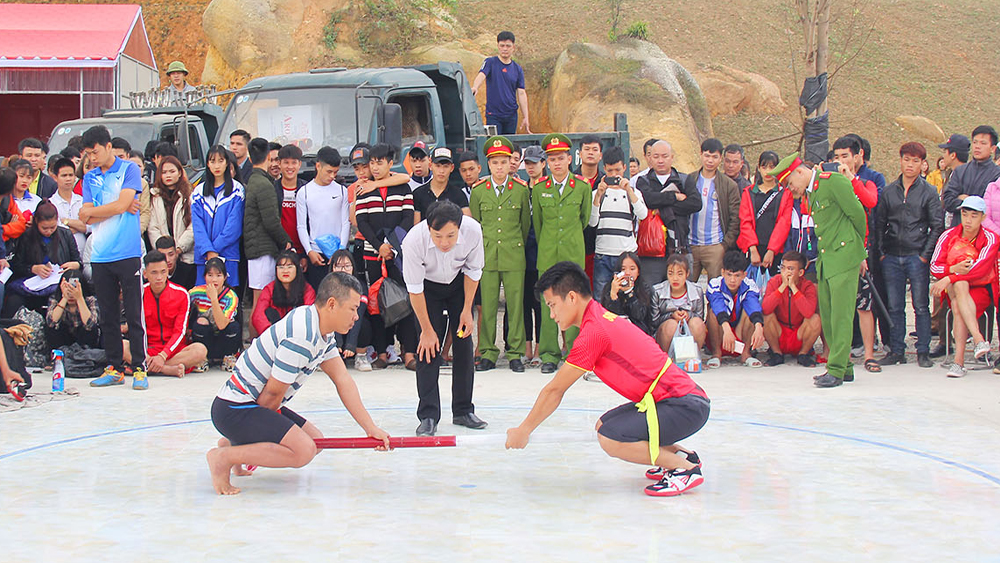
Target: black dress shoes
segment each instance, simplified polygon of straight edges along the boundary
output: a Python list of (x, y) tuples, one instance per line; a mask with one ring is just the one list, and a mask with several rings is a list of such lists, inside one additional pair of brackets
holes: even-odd
[(479, 418), (475, 413), (471, 413), (453, 418), (453, 424), (466, 427), (472, 429), (482, 429), (486, 427), (488, 423)]
[(476, 365), (476, 371), (486, 371), (491, 370), (495, 368), (495, 362), (484, 358), (480, 360), (479, 365)]
[(548, 374), (555, 373), (557, 369), (556, 363), (546, 362), (541, 364), (541, 374)]
[(924, 368), (931, 368), (934, 364), (927, 353), (917, 353), (917, 363), (919, 367)]
[(814, 380), (814, 386), (821, 388), (830, 388), (839, 386), (843, 384), (843, 380), (842, 380), (827, 373)]
[(906, 355), (892, 352), (889, 353), (882, 357), (882, 359), (878, 360), (881, 365), (884, 366), (903, 364), (907, 363)]
[(436, 432), (437, 428), (437, 422), (433, 420), (435, 419), (430, 418), (422, 419), (415, 432), (416, 436), (434, 436)]
[(517, 373), (522, 373), (525, 371), (525, 367), (523, 363), (520, 359), (514, 359), (510, 360), (509, 365), (510, 370)]

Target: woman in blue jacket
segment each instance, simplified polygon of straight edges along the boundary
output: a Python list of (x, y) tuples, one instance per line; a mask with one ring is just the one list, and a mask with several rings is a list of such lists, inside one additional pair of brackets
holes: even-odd
[(206, 173), (200, 190), (193, 192), (191, 199), (192, 211), (191, 216), (194, 239), (195, 263), (197, 267), (197, 285), (204, 284), (205, 261), (217, 256), (224, 260), (228, 276), (228, 281), (234, 286), (239, 284), (239, 263), (240, 257), (239, 242), (242, 235), (244, 207), (244, 187), (233, 179), (228, 163), (227, 149), (220, 145), (214, 145), (208, 152)]

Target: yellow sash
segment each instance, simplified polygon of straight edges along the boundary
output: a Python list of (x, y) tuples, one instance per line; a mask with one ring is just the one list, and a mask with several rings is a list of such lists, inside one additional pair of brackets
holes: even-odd
[(661, 378), (672, 363), (669, 357), (657, 376), (641, 400), (635, 405), (640, 413), (645, 412), (647, 422), (649, 437), (649, 445), (651, 460), (651, 464), (655, 464), (659, 454), (659, 433), (658, 418), (656, 410), (656, 405), (653, 395), (653, 391)]

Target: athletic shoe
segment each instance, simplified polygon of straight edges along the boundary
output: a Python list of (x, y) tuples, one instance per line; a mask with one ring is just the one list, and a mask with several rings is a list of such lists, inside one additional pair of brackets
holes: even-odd
[[(645, 476), (649, 479), (659, 481), (669, 471), (661, 467), (655, 467), (650, 469), (645, 472)], [(702, 463), (697, 453), (692, 451), (693, 452), (686, 453), (686, 457), (687, 461), (694, 464), (701, 469)], [(677, 452), (681, 454), (685, 452)]]
[(237, 362), (237, 355), (226, 355), (223, 359), (222, 364), (222, 368), (224, 371), (231, 372), (233, 371)]
[(983, 341), (975, 345), (974, 351), (974, 355), (976, 359), (981, 361), (988, 357), (987, 355), (990, 351), (990, 343), (986, 341)]
[(146, 371), (142, 367), (134, 369), (132, 374), (133, 380), (132, 386), (133, 390), (147, 390), (149, 386), (147, 375)]
[(372, 364), (370, 360), (367, 356), (367, 354), (362, 354), (364, 355), (356, 356), (355, 363), (355, 369), (362, 372), (368, 372), (372, 371)]
[(207, 360), (200, 363), (192, 368), (192, 373), (206, 373), (209, 369), (209, 364)]
[(771, 352), (765, 364), (769, 367), (774, 367), (785, 363), (784, 355), (779, 352)]
[(112, 366), (107, 366), (100, 377), (90, 382), (90, 387), (105, 387), (117, 385), (122, 385), (124, 382), (124, 375)]
[(702, 484), (704, 480), (699, 466), (686, 471), (674, 470), (667, 472), (657, 483), (647, 486), (644, 490), (646, 494), (652, 496), (665, 497), (680, 495)]
[(945, 376), (952, 378), (961, 378), (967, 375), (967, 371), (965, 367), (961, 365), (957, 364), (953, 364)]
[(817, 362), (811, 352), (806, 354), (799, 354), (796, 358), (797, 362), (800, 366), (809, 368), (817, 366)]
[(397, 352), (394, 346), (391, 345), (386, 348), (387, 358), (387, 362), (390, 366), (401, 362), (401, 357)]

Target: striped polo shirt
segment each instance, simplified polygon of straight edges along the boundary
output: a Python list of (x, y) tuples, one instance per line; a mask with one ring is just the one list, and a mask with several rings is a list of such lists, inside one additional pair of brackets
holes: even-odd
[(314, 305), (306, 305), (295, 308), (282, 319), (272, 325), (250, 345), (238, 359), (233, 373), (216, 395), (220, 398), (237, 403), (255, 403), (270, 377), (289, 385), (281, 402), (286, 404), (315, 370), (325, 361), (339, 356), (333, 333), (326, 335), (321, 335), (318, 311)]

